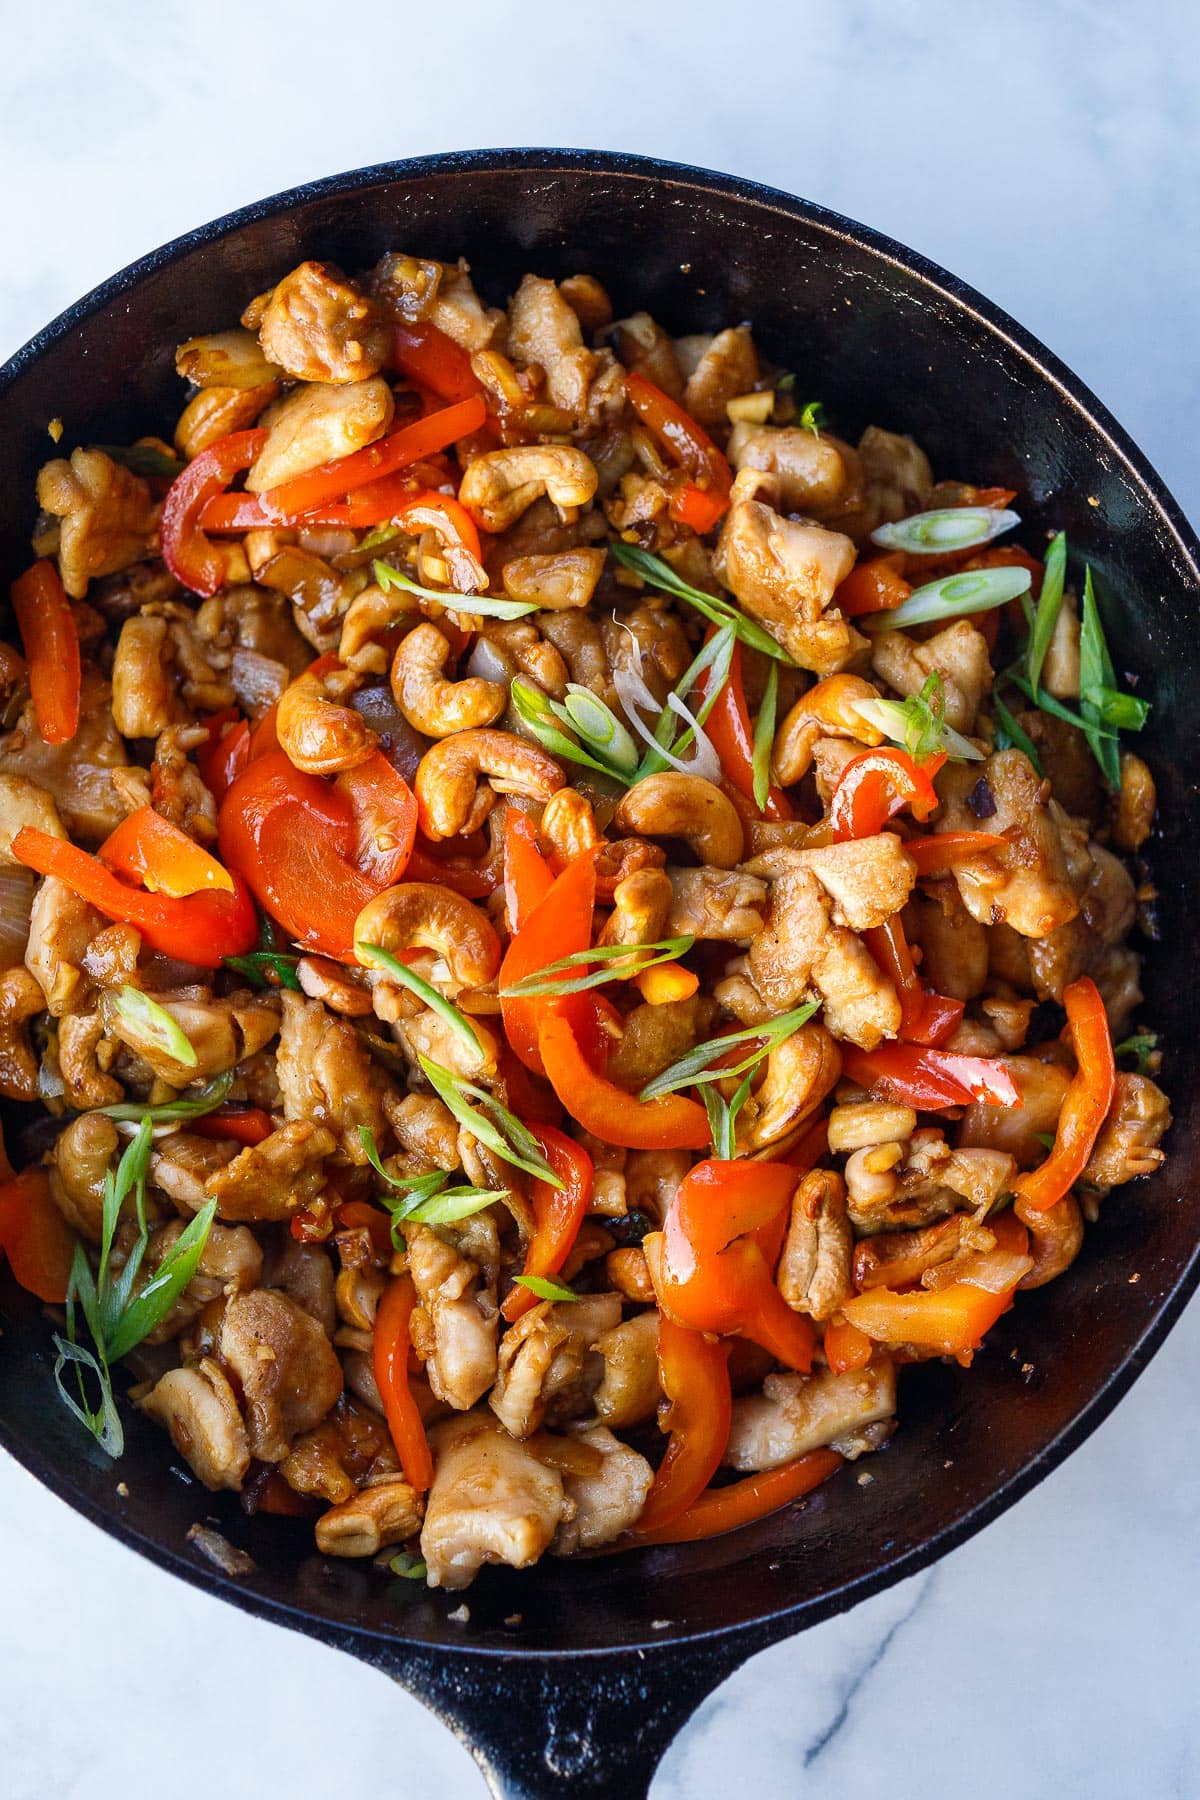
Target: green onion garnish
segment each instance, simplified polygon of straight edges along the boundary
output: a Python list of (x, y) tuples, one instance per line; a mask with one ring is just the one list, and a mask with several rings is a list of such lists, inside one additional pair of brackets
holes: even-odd
[(372, 565), (375, 581), (386, 592), (396, 588), (436, 602), (448, 609), (461, 613), (510, 620), (518, 619), (538, 609), (535, 604), (490, 597), (477, 594), (466, 594), (451, 590), (436, 590), (420, 585), (403, 572), (380, 560), (375, 560)]
[(472, 1024), (439, 990), (381, 946), (363, 942), (355, 942), (355, 955), (363, 966), (376, 968), (386, 973), (389, 979), (414, 993), (450, 1027), (471, 1052), (482, 1058), (484, 1053), (482, 1044)]
[[(722, 1081), (751, 1073), (770, 1052), (812, 1018), (821, 1003), (813, 1001), (760, 1025), (745, 1028), (701, 1043), (650, 1081), (640, 1092), (638, 1098), (647, 1101), (689, 1086)], [(759, 1047), (727, 1067), (723, 1060), (731, 1049), (742, 1043), (755, 1043)]]
[(944, 685), (940, 674), (935, 671), (929, 675), (919, 694), (898, 702), (883, 699), (854, 702), (854, 711), (882, 731), (890, 740), (906, 749), (916, 762), (922, 762), (939, 753), (958, 761), (983, 760), (983, 754), (971, 742), (944, 722)]
[(108, 1009), (125, 1023), (135, 1038), (134, 1049), (140, 1044), (164, 1055), (186, 1068), (196, 1068), (198, 1060), (196, 1050), (171, 1014), (141, 990), (126, 984), (106, 995)]
[(727, 601), (699, 590), (679, 577), (663, 559), (629, 544), (614, 541), (608, 546), (620, 564), (640, 576), (650, 586), (684, 600), (712, 622), (720, 626), (731, 625), (739, 638), (745, 643), (780, 662), (791, 664), (792, 659), (777, 641), (764, 629)]
[(928, 511), (877, 527), (870, 535), (872, 543), (883, 548), (918, 554), (947, 554), (981, 546), (1015, 527), (1020, 521), (1019, 515), (1009, 510), (986, 507), (962, 507)]
[(1018, 598), (1031, 587), (1031, 576), (1027, 569), (1015, 567), (998, 567), (989, 569), (962, 572), (940, 578), (917, 589), (899, 606), (891, 610), (864, 616), (860, 621), (863, 629), (870, 632), (899, 629), (913, 625), (937, 622), (996, 608)]
[(778, 688), (778, 662), (772, 662), (769, 667), (766, 685), (754, 729), (752, 750), (753, 796), (759, 811), (765, 812), (770, 791), (770, 770), (776, 720)]
[[(618, 979), (630, 979), (662, 963), (675, 960), (694, 947), (695, 937), (689, 934), (671, 939), (636, 945), (605, 945), (572, 953), (545, 966), (500, 991), (501, 998), (514, 997), (529, 998), (551, 995), (559, 996), (588, 990)], [(593, 973), (575, 975), (570, 972), (596, 962), (606, 965)], [(618, 969), (608, 965), (623, 960), (628, 966)]]
[(454, 1075), (450, 1071), (423, 1055), (418, 1055), (418, 1062), (427, 1079), (451, 1112), (472, 1135), (502, 1159), (561, 1190), (565, 1185), (546, 1159), (537, 1141), (523, 1124), (489, 1092)]
[(574, 1302), (579, 1299), (578, 1294), (567, 1285), (548, 1278), (534, 1275), (521, 1275), (514, 1278), (516, 1283), (526, 1288), (540, 1299), (561, 1303)]

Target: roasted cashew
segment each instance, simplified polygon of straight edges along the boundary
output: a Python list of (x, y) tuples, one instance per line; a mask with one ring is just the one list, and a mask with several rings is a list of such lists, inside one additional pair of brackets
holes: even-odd
[(842, 673), (820, 680), (795, 702), (784, 719), (775, 736), (772, 760), (772, 774), (782, 787), (801, 781), (811, 768), (814, 746), (818, 739), (829, 736), (849, 737), (868, 747), (875, 747), (885, 742), (883, 734), (855, 711), (855, 702), (879, 699), (879, 691), (862, 677)]
[(774, 1145), (802, 1124), (831, 1091), (841, 1076), (842, 1058), (837, 1043), (822, 1024), (808, 1023), (785, 1039), (770, 1052), (762, 1084), (743, 1114), (743, 1129), (739, 1134), (739, 1150), (754, 1152)]
[(403, 619), (420, 617), (420, 598), (404, 590), (394, 589), (387, 593), (373, 583), (354, 598), (343, 618), (338, 651), (339, 660), (352, 669), (363, 673), (386, 674), (388, 669), (388, 649), (377, 640)]
[(663, 938), (673, 896), (671, 882), (664, 870), (652, 868), (637, 869), (617, 884), (614, 893), (614, 910), (601, 932), (599, 942), (603, 945), (633, 945), (655, 943)]
[(452, 682), (442, 674), (451, 650), (449, 641), (435, 625), (425, 622), (408, 632), (396, 650), (390, 676), (393, 696), (400, 711), (414, 728), (426, 736), (441, 739), (457, 732), (490, 724), (504, 711), (509, 696), (502, 685), (475, 677)]
[[(280, 745), (296, 768), (311, 774), (332, 774), (359, 766), (373, 753), (378, 740), (359, 713), (329, 697), (330, 678), (305, 673), (289, 684), (278, 703), (276, 731)], [(344, 671), (340, 673), (343, 685), (347, 679)]]
[(500, 941), (486, 916), (470, 900), (446, 887), (434, 883), (411, 882), (388, 888), (368, 902), (359, 914), (355, 926), (355, 943), (373, 944), (395, 955), (412, 948), (431, 948), (445, 961), (455, 982), (464, 987), (482, 987), (497, 973), (501, 955)]
[(318, 1548), (326, 1555), (361, 1557), (376, 1555), (383, 1547), (404, 1541), (419, 1529), (424, 1511), (421, 1496), (398, 1474), (384, 1474), (351, 1498), (334, 1506), (316, 1522), (315, 1533)]
[(614, 820), (619, 829), (650, 837), (668, 836), (685, 838), (704, 866), (731, 870), (744, 855), (744, 832), (738, 812), (731, 801), (716, 785), (697, 775), (668, 771), (646, 777), (629, 790), (618, 806)]
[[(564, 785), (565, 778), (559, 765), (544, 750), (507, 732), (474, 728), (437, 742), (422, 758), (414, 779), (421, 831), (433, 842), (478, 830), (492, 808), (495, 793), (515, 793), (545, 803)], [(490, 789), (478, 785), (481, 775), (490, 779)]]
[(544, 492), (566, 520), (594, 497), (598, 479), (595, 467), (582, 451), (567, 445), (525, 445), (488, 452), (472, 460), (463, 476), (458, 497), (477, 524), (494, 534), (506, 530)]
[(1084, 1238), (1084, 1223), (1080, 1208), (1073, 1195), (1069, 1193), (1046, 1211), (1033, 1210), (1019, 1195), (1014, 1203), (1014, 1213), (1030, 1234), (1030, 1252), (1034, 1260), (1032, 1268), (1017, 1285), (1023, 1290), (1037, 1288), (1054, 1279), (1068, 1268), (1078, 1254)]
[(576, 789), (565, 785), (547, 802), (540, 823), (540, 831), (560, 857), (568, 861), (599, 845), (603, 840), (595, 819), (592, 803)]

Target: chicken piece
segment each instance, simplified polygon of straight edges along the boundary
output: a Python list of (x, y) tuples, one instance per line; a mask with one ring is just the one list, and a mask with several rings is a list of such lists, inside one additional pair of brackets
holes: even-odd
[[(64, 1083), (64, 1098), (68, 1106), (80, 1111), (118, 1103), (123, 1097), (123, 1087), (106, 1070), (115, 1046), (107, 1037), (104, 1019), (99, 1012), (63, 1015), (58, 1032), (58, 1067)], [(40, 988), (34, 983), (38, 998), (38, 1010), (44, 1005)], [(102, 1047), (106, 1060), (105, 1067), (101, 1067), (99, 1057)]]
[(1010, 1109), (975, 1103), (963, 1110), (957, 1136), (958, 1146), (996, 1149), (1011, 1155), (1020, 1169), (1031, 1169), (1045, 1159), (1046, 1151), (1039, 1134), (1054, 1134), (1070, 1080), (1069, 1071), (1056, 1062), (1043, 1062), (1034, 1056), (1004, 1056), (1004, 1064), (1020, 1091), (1022, 1105)]
[[(1113, 808), (1112, 839), (1119, 850), (1132, 854), (1141, 849), (1151, 833), (1157, 802), (1155, 782), (1150, 770), (1141, 758), (1127, 751), (1122, 751), (1120, 761), (1120, 790)], [(1069, 804), (1063, 796), (1063, 805)]]
[(727, 422), (726, 406), (728, 401), (755, 388), (759, 379), (758, 361), (749, 325), (741, 325), (718, 332), (711, 340), (687, 378), (683, 401), (685, 410), (705, 427), (724, 427)]
[(195, 1064), (185, 1065), (160, 1046), (156, 1038), (148, 1036), (142, 1025), (112, 1010), (106, 1021), (109, 1034), (130, 1046), (158, 1075), (178, 1087), (192, 1080), (206, 1080), (235, 1067), (242, 1058), (260, 1051), (277, 1033), (279, 1014), (275, 998), (244, 990), (227, 998), (211, 1000), (192, 998), (190, 992), (176, 993), (160, 990), (153, 995), (156, 1003), (176, 1022), (196, 1053)]
[(279, 1471), (295, 1492), (317, 1496), (335, 1505), (351, 1499), (364, 1483), (377, 1476), (397, 1473), (400, 1465), (384, 1418), (344, 1393), (325, 1418), (310, 1431), (296, 1438)]
[(618, 355), (624, 367), (639, 371), (675, 401), (683, 400), (684, 381), (672, 340), (648, 313), (639, 312), (617, 322), (614, 328), (614, 336)]
[(854, 1239), (847, 1213), (845, 1182), (836, 1171), (817, 1169), (804, 1176), (793, 1197), (788, 1232), (776, 1274), (777, 1284), (789, 1306), (821, 1322), (831, 1317), (851, 1291), (850, 1270)]
[(288, 1232), (279, 1235), (271, 1246), (262, 1268), (261, 1281), (264, 1286), (281, 1290), (319, 1324), (328, 1337), (333, 1338), (337, 1323), (334, 1268), (323, 1245), (300, 1243)]
[(0, 1095), (10, 1100), (31, 1101), (38, 1097), (38, 1062), (29, 1038), (29, 1022), (43, 1010), (45, 1002), (41, 986), (26, 969), (18, 966), (0, 975)]
[(964, 903), (973, 917), (986, 926), (1004, 922), (1025, 938), (1040, 938), (1078, 916), (1081, 904), (1069, 877), (1061, 815), (1027, 758), (1016, 748), (994, 753), (982, 764), (950, 764), (939, 778), (943, 804), (935, 831), (980, 831), (1008, 836), (1007, 847), (977, 864), (962, 863), (953, 871)]
[(628, 1212), (642, 1213), (660, 1225), (679, 1186), (691, 1167), (692, 1159), (690, 1153), (680, 1150), (631, 1150), (625, 1156), (625, 1192)]
[(99, 843), (115, 829), (127, 812), (113, 784), (113, 771), (125, 768), (129, 759), (113, 720), (110, 687), (93, 665), (84, 663), (81, 680), (80, 723), (74, 737), (66, 744), (46, 745), (38, 730), (31, 702), (25, 706), (13, 730), (0, 735), (0, 766), (9, 777), (21, 776), (51, 796), (66, 835), (85, 845)]
[(297, 1212), (310, 1206), (326, 1186), (325, 1161), (336, 1149), (336, 1141), (329, 1130), (305, 1119), (284, 1124), (259, 1144), (242, 1150), (228, 1165), (209, 1176), (205, 1186), (206, 1197), (216, 1199), (218, 1216), (229, 1221), (259, 1223), (288, 1220)]
[(172, 1369), (166, 1373), (140, 1402), (141, 1411), (167, 1428), (175, 1446), (201, 1482), (212, 1491), (228, 1488), (239, 1492), (251, 1460), (250, 1442), (233, 1390), (218, 1362), (206, 1356), (194, 1367)]
[[(260, 494), (325, 464), (363, 449), (383, 437), (395, 416), (392, 392), (383, 377), (364, 380), (352, 379), (337, 388), (320, 382), (299, 385), (267, 409), (259, 423), (269, 434), (246, 477), (246, 489)], [(250, 553), (251, 569), (260, 576), (270, 556)], [(291, 535), (272, 539), (274, 550), (296, 540)], [(292, 667), (289, 656), (280, 658)]]
[(208, 728), (201, 725), (171, 726), (160, 734), (156, 743), (151, 772), (151, 788), (155, 810), (201, 845), (215, 844), (217, 836), (217, 799), (201, 778), (198, 768), (189, 759), (189, 752), (195, 751), (208, 742)]
[(993, 676), (987, 640), (969, 620), (959, 619), (920, 644), (901, 631), (882, 631), (873, 638), (871, 667), (874, 674), (904, 696), (918, 696), (931, 673), (941, 676), (945, 723), (954, 730), (968, 735), (974, 731), (977, 713), (986, 693), (990, 692)]
[(37, 500), (44, 512), (59, 517), (57, 556), (63, 585), (70, 598), (83, 599), (91, 579), (117, 572), (148, 555), (156, 534), (156, 509), (147, 483), (97, 449), (76, 448), (68, 460), (58, 458), (44, 465), (37, 478)]
[(714, 562), (714, 572), (750, 614), (768, 628), (798, 665), (825, 677), (846, 668), (867, 642), (832, 605), (835, 588), (850, 573), (856, 558), (851, 539), (818, 526), (785, 519), (758, 500), (735, 500), (724, 522)]
[(825, 1026), (834, 1037), (846, 1040), (866, 1050), (875, 1049), (883, 1039), (897, 1036), (900, 1028), (901, 1009), (894, 985), (881, 971), (859, 938), (844, 929), (830, 928), (820, 954), (812, 969), (812, 982), (823, 1002)]
[(1121, 1071), (1117, 1074), (1115, 1099), (1098, 1136), (1081, 1180), (1106, 1192), (1112, 1188), (1155, 1171), (1165, 1161), (1165, 1153), (1157, 1147), (1172, 1121), (1168, 1098), (1151, 1078)]
[(387, 360), (391, 346), (391, 334), (379, 307), (332, 265), (307, 260), (292, 270), (269, 294), (256, 300), (242, 317), (243, 324), (258, 331), (260, 345), (268, 361), (281, 367), (294, 380), (342, 384), (374, 376)]
[(1143, 999), (1140, 983), (1141, 957), (1126, 946), (1113, 946), (1106, 950), (1093, 962), (1092, 974), (1104, 1002), (1112, 1038), (1117, 1041), (1127, 1034), (1132, 1018)]
[(833, 900), (832, 922), (860, 932), (881, 925), (905, 905), (916, 881), (916, 865), (905, 852), (899, 838), (889, 831), (877, 835), (796, 852), (798, 864), (810, 870)]
[(66, 836), (53, 795), (22, 774), (0, 774), (0, 866), (9, 869), (20, 867), (11, 851), (12, 840), (23, 827), (29, 826), (59, 840)]
[(585, 1411), (604, 1372), (603, 1358), (592, 1351), (597, 1339), (621, 1323), (621, 1296), (611, 1293), (558, 1303), (544, 1302), (529, 1310), (506, 1332), (501, 1343), (496, 1378), (489, 1404), (511, 1436), (523, 1439), (538, 1430), (549, 1414), (550, 1423), (560, 1423)]
[(967, 1206), (980, 1217), (990, 1211), (1003, 1192), (1011, 1190), (1017, 1172), (1015, 1160), (1006, 1151), (985, 1147), (952, 1148), (937, 1129), (917, 1130), (904, 1148), (903, 1160), (882, 1171), (872, 1168), (868, 1148), (854, 1152), (845, 1167), (848, 1213), (856, 1232), (863, 1234), (927, 1226)]
[(988, 981), (988, 937), (986, 928), (969, 914), (951, 880), (926, 885), (926, 893), (913, 892), (905, 912), (904, 925), (909, 941), (922, 950), (921, 979), (928, 988), (946, 996), (967, 1001), (982, 993)]
[(757, 860), (755, 867), (770, 873), (769, 905), (763, 929), (751, 938), (747, 964), (749, 976), (770, 1014), (780, 1014), (795, 1006), (809, 991), (814, 961), (821, 956), (829, 936), (831, 903), (811, 870), (801, 860), (803, 852), (780, 850)]
[(657, 1356), (659, 1313), (651, 1308), (617, 1325), (595, 1338), (594, 1349), (604, 1360), (603, 1374), (593, 1400), (595, 1413), (602, 1423), (614, 1429), (623, 1429), (653, 1417), (661, 1398)]
[(122, 627), (114, 656), (112, 710), (117, 727), (126, 738), (152, 738), (183, 719), (184, 707), (177, 690), (171, 659), (170, 626), (167, 617), (144, 612), (127, 620)]
[(1051, 784), (1055, 799), (1071, 816), (1088, 820), (1094, 826), (1103, 812), (1104, 790), (1095, 758), (1082, 732), (1071, 724), (1032, 706), (1015, 713), (1016, 720), (1033, 742), (1041, 768)]
[(667, 936), (693, 935), (699, 939), (723, 941), (743, 941), (754, 938), (763, 929), (763, 913), (767, 895), (767, 884), (758, 878), (738, 872), (706, 868), (667, 868), (672, 888), (672, 902), (665, 928)]
[(613, 1542), (637, 1521), (646, 1500), (654, 1473), (648, 1461), (601, 1425), (572, 1433), (574, 1439), (600, 1453), (601, 1463), (594, 1471), (564, 1472), (563, 1485), (568, 1506), (550, 1547), (552, 1554), (565, 1556)]
[(316, 1547), (325, 1554), (358, 1558), (377, 1555), (384, 1547), (400, 1543), (415, 1534), (421, 1526), (424, 1510), (422, 1498), (400, 1475), (391, 1474), (377, 1477), (360, 1492), (333, 1507), (315, 1523)]
[(46, 877), (34, 896), (25, 959), (26, 967), (41, 988), (48, 1011), (56, 1018), (81, 1007), (89, 984), (82, 963), (92, 942), (105, 926), (104, 917), (55, 877)]
[(402, 1098), (388, 1093), (384, 1098), (384, 1110), (398, 1144), (426, 1170), (432, 1168), (452, 1172), (459, 1167), (458, 1148), (459, 1126), (447, 1106), (435, 1095), (407, 1095)]
[(529, 1567), (546, 1551), (565, 1512), (562, 1477), (509, 1435), (488, 1412), (477, 1412), (438, 1423), (429, 1434), (435, 1469), (420, 1540), (429, 1586), (456, 1589), (465, 1588), (483, 1564), (500, 1562), (516, 1568)]
[(281, 995), (282, 1019), (277, 1055), (277, 1068), (286, 1118), (315, 1120), (335, 1133), (351, 1162), (361, 1166), (368, 1161), (359, 1133), (366, 1126), (380, 1139), (387, 1127), (383, 1107), (384, 1079), (352, 1023), (328, 1012), (319, 1001), (286, 991)]
[(761, 1394), (736, 1398), (724, 1462), (743, 1472), (771, 1469), (891, 1418), (895, 1411), (895, 1379), (891, 1358), (875, 1355), (865, 1369), (839, 1374), (826, 1370), (807, 1375), (779, 1373), (766, 1376)]
[(494, 1294), (483, 1281), (480, 1269), (427, 1226), (405, 1227), (409, 1267), (420, 1304), (412, 1323), (413, 1342), (426, 1365), (426, 1373), (434, 1395), (459, 1411), (467, 1411), (486, 1393), (497, 1377), (498, 1312)]
[[(212, 1302), (232, 1293), (249, 1290), (257, 1284), (263, 1267), (263, 1251), (248, 1226), (226, 1227), (214, 1221), (208, 1232), (196, 1270), (165, 1317), (143, 1340), (148, 1344), (162, 1344), (172, 1341)], [(175, 1246), (185, 1227), (183, 1221), (175, 1219), (151, 1230), (142, 1270), (136, 1285), (140, 1290)]]
[(871, 426), (862, 433), (857, 449), (863, 472), (864, 496), (861, 508), (844, 522), (844, 527), (858, 543), (865, 545), (871, 532), (881, 523), (896, 521), (925, 508), (933, 486), (933, 476), (927, 457), (913, 439)]
[(168, 1197), (177, 1211), (191, 1213), (197, 1212), (209, 1197), (206, 1184), (210, 1177), (227, 1168), (238, 1151), (234, 1140), (216, 1140), (180, 1129), (159, 1140), (151, 1154), (150, 1175), (152, 1184)]
[(685, 1000), (635, 1006), (625, 1018), (623, 1034), (608, 1062), (607, 1078), (635, 1094), (648, 1082), (689, 1051), (702, 1039), (712, 1016), (712, 1003), (700, 994)]
[(728, 457), (736, 470), (753, 469), (774, 476), (780, 509), (786, 513), (802, 513), (819, 521), (833, 520), (862, 502), (862, 475), (856, 451), (827, 433), (816, 434), (802, 427), (777, 427), (740, 422), (733, 427), (727, 446)]
[(862, 744), (842, 738), (822, 737), (815, 741), (812, 748), (813, 771), (818, 797), (823, 808), (828, 810), (834, 792), (847, 763), (862, 753)]
[(510, 304), (508, 318), (508, 352), (515, 362), (538, 365), (545, 371), (547, 396), (551, 404), (573, 415), (579, 423), (595, 430), (619, 411), (624, 399), (623, 375), (610, 351), (594, 352), (584, 347), (579, 318), (552, 281), (527, 273)]
[(272, 1464), (282, 1462), (295, 1438), (313, 1428), (337, 1401), (344, 1385), (340, 1362), (321, 1326), (283, 1292), (262, 1288), (231, 1296), (219, 1329), (219, 1356), (240, 1385), (251, 1455)]

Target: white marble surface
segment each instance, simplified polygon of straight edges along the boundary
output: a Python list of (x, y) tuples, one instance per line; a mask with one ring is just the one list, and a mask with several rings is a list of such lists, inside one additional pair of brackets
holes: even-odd
[[(519, 12), (470, 0), (432, 13), (366, 0), (343, 15), (312, 5), (63, 0), (30, 31), (28, 7), (0, 0), (11, 49), (0, 74), (0, 354), (130, 257), (228, 208), (306, 178), (394, 156), (501, 141), (633, 148), (754, 176), (829, 204), (913, 244), (982, 288), (1060, 352), (1130, 428), (1194, 518), (1200, 513), (1200, 369), (1193, 336), (1200, 289), (1200, 32), (1191, 0), (1118, 8), (1097, 0), (1039, 0), (985, 7), (929, 0), (918, 10), (887, 0), (762, 0), (753, 13), (701, 0), (672, 12), (619, 0), (600, 10), (532, 2)], [(925, 1575), (754, 1661), (704, 1706), (669, 1753), (654, 1800), (707, 1800), (736, 1788), (764, 1800), (974, 1795), (974, 1800), (1188, 1800), (1200, 1793), (1200, 1740), (1194, 1704), (1195, 1607), (1200, 1595), (1200, 1457), (1192, 1428), (1200, 1314), (1194, 1307), (1134, 1392), (1082, 1451), (991, 1529)], [(10, 1800), (121, 1800), (152, 1789), (159, 1800), (322, 1796), (363, 1780), (400, 1795), (481, 1795), (470, 1758), (417, 1704), (347, 1658), (243, 1617), (136, 1561), (4, 1463), (0, 1465), (0, 1786)]]

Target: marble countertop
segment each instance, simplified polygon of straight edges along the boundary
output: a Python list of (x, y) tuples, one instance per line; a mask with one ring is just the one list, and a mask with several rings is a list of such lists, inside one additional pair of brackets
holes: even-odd
[[(649, 6), (614, 0), (602, 14), (534, 1), (521, 13), (462, 0), (450, 30), (423, 34), (415, 59), (402, 11), (365, 0), (332, 46), (324, 7), (268, 0), (253, 7), (62, 2), (0, 72), (0, 239), (0, 356), (116, 267), (179, 232), (246, 201), (323, 173), (398, 156), (498, 141), (630, 148), (752, 176), (825, 203), (915, 246), (982, 289), (1058, 352), (1126, 424), (1193, 518), (1200, 517), (1200, 365), (1194, 346), (1200, 282), (1200, 23), (1190, 0), (1150, 0), (1135, 13), (1090, 0), (1019, 0), (985, 10), (931, 0), (917, 12), (875, 0), (830, 9), (816, 0), (762, 0), (749, 37), (722, 6), (699, 0), (660, 24)], [(1163, 1800), (1200, 1794), (1192, 1607), (1200, 1597), (1200, 1450), (1189, 1426), (1200, 1350), (1200, 1312), (1194, 1304), (1147, 1373), (1087, 1445), (997, 1523), (925, 1574), (752, 1661), (701, 1708), (666, 1757), (654, 1800), (711, 1800), (737, 1787), (758, 1799), (916, 1800), (967, 1792), (976, 1800)], [(0, 1766), (9, 1800), (122, 1800), (153, 1785), (156, 1800), (257, 1799), (265, 1793), (312, 1800), (378, 1770), (397, 1794), (482, 1795), (470, 1757), (414, 1700), (348, 1658), (238, 1614), (132, 1557), (0, 1459)]]

